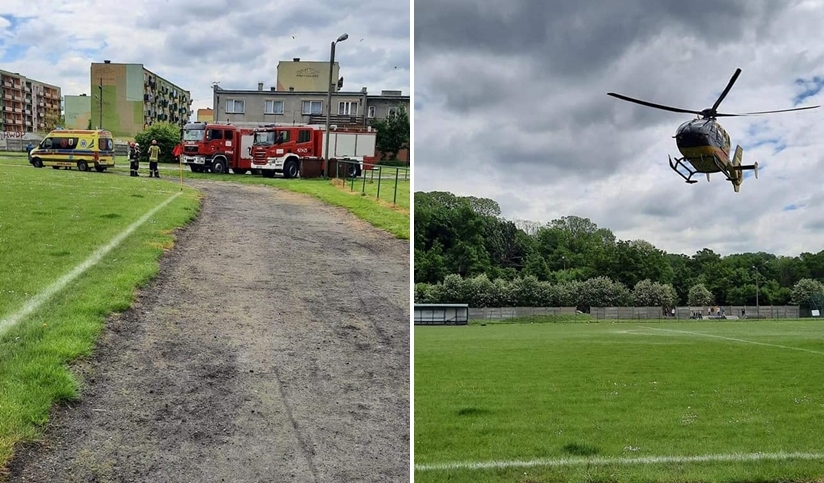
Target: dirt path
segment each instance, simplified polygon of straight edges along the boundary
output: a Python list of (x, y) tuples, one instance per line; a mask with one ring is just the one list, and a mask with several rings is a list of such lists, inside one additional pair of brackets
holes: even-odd
[(206, 195), (200, 218), (180, 233), (176, 246), (163, 259), (159, 276), (142, 292), (134, 308), (111, 320), (92, 359), (78, 368), (87, 384), (78, 403), (55, 410), (43, 444), (20, 447), (10, 466), (10, 482), (409, 482), (409, 245), (339, 210), (305, 196), (260, 187), (190, 180), (186, 183), (203, 190)]

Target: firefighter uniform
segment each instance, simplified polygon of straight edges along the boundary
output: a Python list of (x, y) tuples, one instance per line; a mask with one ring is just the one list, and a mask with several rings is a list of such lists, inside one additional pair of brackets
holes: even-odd
[(151, 145), (148, 150), (149, 160), (150, 173), (150, 177), (155, 176), (153, 177), (159, 178), (158, 164), (160, 149), (156, 140), (152, 140)]
[(130, 145), (129, 157), (130, 161), (130, 176), (139, 176), (138, 172), (139, 168), (140, 147), (138, 143), (135, 142)]

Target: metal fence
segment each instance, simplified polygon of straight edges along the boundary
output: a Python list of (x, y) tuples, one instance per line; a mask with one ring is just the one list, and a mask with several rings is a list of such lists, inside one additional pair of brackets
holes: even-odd
[(653, 319), (658, 320), (711, 319), (771, 319), (786, 318), (795, 319), (801, 316), (799, 306), (741, 306), (730, 305), (726, 306), (697, 306), (675, 307), (673, 313), (672, 308), (652, 307), (594, 307), (590, 308), (590, 314), (597, 319), (647, 320)]
[[(661, 307), (591, 307), (589, 315), (599, 320), (617, 319), (626, 320), (682, 320), (699, 318), (708, 319), (779, 319), (784, 318), (793, 319), (808, 315), (800, 310), (799, 306), (698, 306), (694, 307), (676, 307), (674, 316), (670, 308), (666, 310)], [(501, 320), (518, 317), (546, 315), (574, 315), (578, 313), (576, 307), (486, 307), (482, 308), (469, 308), (469, 320)]]
[(331, 168), (329, 175), (342, 180), (345, 187), (353, 192), (357, 191), (366, 196), (373, 196), (378, 199), (390, 202), (394, 205), (409, 208), (409, 201), (410, 168), (392, 166), (376, 165), (364, 163), (362, 172), (360, 176), (356, 176), (356, 172), (353, 168), (361, 163), (357, 161), (349, 161), (339, 160), (336, 165)]

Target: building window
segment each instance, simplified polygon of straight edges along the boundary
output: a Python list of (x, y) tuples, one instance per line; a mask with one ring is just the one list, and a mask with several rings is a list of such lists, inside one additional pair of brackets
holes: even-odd
[(323, 110), (322, 107), (323, 106), (322, 101), (302, 101), (302, 115), (321, 115)]
[(374, 106), (369, 106), (368, 111), (368, 118), (374, 118), (376, 114), (376, 107)]
[(355, 102), (344, 101), (339, 103), (339, 115), (357, 116), (358, 103)]
[(264, 114), (278, 114), (282, 115), (284, 112), (284, 101), (268, 100), (264, 100)]
[(234, 113), (243, 114), (245, 111), (245, 101), (241, 100), (228, 99), (226, 103), (226, 113)]

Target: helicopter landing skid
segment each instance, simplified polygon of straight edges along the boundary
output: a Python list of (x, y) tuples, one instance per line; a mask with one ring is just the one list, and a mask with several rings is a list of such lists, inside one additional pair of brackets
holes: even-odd
[[(694, 184), (698, 182), (698, 181), (691, 178), (698, 172), (688, 167), (683, 161), (687, 158), (676, 158), (674, 162), (670, 155), (669, 157), (668, 155), (670, 167), (690, 184)], [(686, 171), (687, 175), (681, 171)]]

